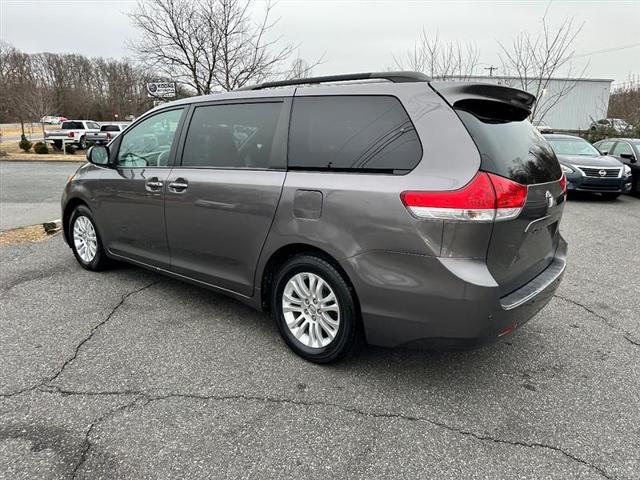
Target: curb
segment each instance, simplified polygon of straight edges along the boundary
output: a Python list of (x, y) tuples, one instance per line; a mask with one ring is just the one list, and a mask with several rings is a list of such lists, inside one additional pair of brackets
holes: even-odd
[(21, 159), (12, 159), (0, 158), (0, 162), (15, 163), (32, 163), (36, 162), (57, 163), (86, 163), (86, 158), (78, 159), (61, 160), (57, 159), (51, 159), (49, 160), (45, 158)]

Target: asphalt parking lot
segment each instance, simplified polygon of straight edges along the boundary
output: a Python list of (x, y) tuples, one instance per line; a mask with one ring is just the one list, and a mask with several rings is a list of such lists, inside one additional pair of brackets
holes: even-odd
[(97, 479), (206, 478), (420, 478), (638, 479), (640, 470), (640, 260), (638, 254), (640, 199), (625, 197), (611, 203), (592, 198), (573, 199), (568, 203), (561, 228), (570, 248), (568, 271), (556, 297), (535, 319), (506, 340), (477, 351), (442, 353), (365, 347), (338, 365), (319, 366), (304, 362), (286, 348), (269, 318), (225, 297), (133, 267), (123, 266), (97, 275), (79, 268), (60, 235), (40, 243), (0, 248), (0, 355), (0, 479), (92, 478)]
[[(31, 161), (17, 162), (13, 161), (7, 162), (2, 161), (0, 165), (0, 230), (4, 230), (59, 219), (61, 215), (60, 199), (62, 190), (69, 176), (73, 174), (82, 162), (41, 162)], [(84, 154), (78, 152), (81, 161)]]

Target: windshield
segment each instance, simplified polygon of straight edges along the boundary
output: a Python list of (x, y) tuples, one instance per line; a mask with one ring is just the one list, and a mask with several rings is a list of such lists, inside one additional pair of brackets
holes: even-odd
[(572, 155), (595, 156), (599, 156), (600, 154), (597, 149), (590, 144), (585, 140), (578, 138), (547, 138), (552, 147), (556, 155)]

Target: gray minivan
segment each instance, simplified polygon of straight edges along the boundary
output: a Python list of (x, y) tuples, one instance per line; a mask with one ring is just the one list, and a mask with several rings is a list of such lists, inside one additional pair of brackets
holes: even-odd
[(101, 270), (112, 260), (126, 261), (221, 292), (271, 313), (284, 340), (297, 354), (316, 363), (340, 359), (362, 334), (368, 343), (385, 346), (470, 347), (512, 333), (549, 302), (565, 270), (566, 244), (558, 231), (565, 200), (566, 181), (550, 145), (527, 120), (535, 98), (526, 92), (497, 85), (461, 82), (435, 82), (416, 72), (386, 72), (311, 78), (262, 84), (227, 93), (182, 99), (152, 109), (107, 146), (94, 146), (88, 153), (88, 159), (67, 184), (62, 199), (64, 234), (80, 265), (90, 270)]

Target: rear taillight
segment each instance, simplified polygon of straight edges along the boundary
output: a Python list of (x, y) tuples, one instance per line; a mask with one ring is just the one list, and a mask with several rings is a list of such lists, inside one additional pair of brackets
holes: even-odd
[(567, 192), (567, 179), (565, 174), (563, 173), (559, 182), (562, 190), (562, 194), (566, 194)]
[(527, 197), (527, 190), (526, 186), (496, 175), (480, 171), (470, 182), (459, 190), (451, 191), (420, 191), (402, 192), (401, 200), (410, 212), (418, 218), (423, 218), (443, 220), (485, 222), (502, 221), (516, 218), (520, 213)]
[(107, 139), (111, 139), (111, 134), (109, 133), (106, 134)]
[(69, 132), (68, 135), (68, 137), (73, 138), (74, 136), (74, 132)]

